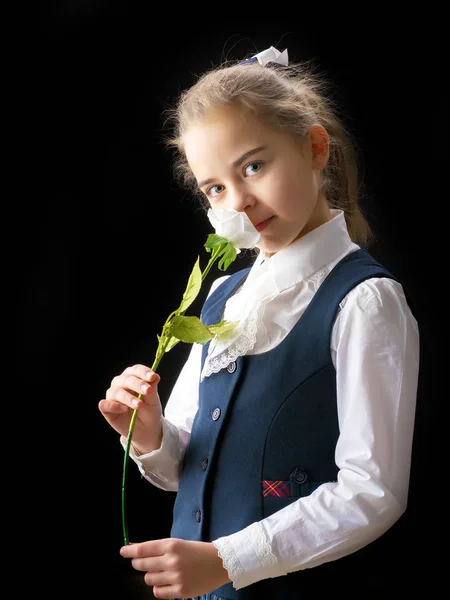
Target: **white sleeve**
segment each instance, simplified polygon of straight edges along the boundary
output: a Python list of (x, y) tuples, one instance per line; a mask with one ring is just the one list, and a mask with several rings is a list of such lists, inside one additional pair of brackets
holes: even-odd
[(419, 333), (417, 323), (408, 306), (401, 286), (392, 279), (379, 278), (367, 280), (353, 289), (343, 302), (332, 332), (331, 352), (337, 374), (337, 401), (340, 433), (335, 452), (335, 460), (339, 469), (337, 482), (324, 483), (310, 495), (295, 502), (259, 522), (255, 522), (241, 531), (214, 541), (235, 588), (239, 589), (266, 578), (275, 577), (337, 559), (358, 550), (383, 534), (405, 511), (407, 503), (419, 367)]

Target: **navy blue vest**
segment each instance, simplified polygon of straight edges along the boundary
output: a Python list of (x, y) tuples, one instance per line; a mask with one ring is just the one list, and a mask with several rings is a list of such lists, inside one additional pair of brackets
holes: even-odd
[[(178, 492), (175, 500), (171, 536), (190, 540), (209, 541), (234, 533), (309, 494), (322, 482), (336, 481), (338, 469), (333, 458), (339, 433), (336, 399), (336, 373), (330, 354), (331, 331), (340, 302), (356, 285), (370, 277), (394, 277), (364, 250), (357, 250), (340, 261), (323, 282), (304, 313), (287, 337), (275, 348), (262, 354), (240, 357), (227, 368), (204, 379), (199, 387), (199, 409), (194, 419), (190, 444), (186, 452)], [(214, 592), (217, 596), (231, 600), (265, 598), (298, 599), (307, 572), (325, 575), (326, 565), (264, 580), (237, 591), (229, 583)], [(232, 275), (206, 300), (200, 317), (207, 326), (221, 320), (226, 301), (248, 274), (249, 268)], [(264, 495), (266, 481), (282, 482), (283, 497)], [(207, 352), (206, 344), (203, 350), (203, 362)]]

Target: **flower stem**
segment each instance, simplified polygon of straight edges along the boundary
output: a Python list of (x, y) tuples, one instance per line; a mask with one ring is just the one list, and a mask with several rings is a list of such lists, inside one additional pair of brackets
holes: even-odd
[[(122, 523), (124, 546), (130, 543), (129, 539), (126, 515), (126, 483), (129, 454), (134, 427), (138, 412), (138, 409), (135, 409), (131, 417), (126, 447), (124, 455), (122, 481)], [(171, 319), (179, 311), (175, 311), (170, 314), (165, 323), (162, 330), (154, 361), (151, 369), (155, 372), (164, 354), (171, 337), (164, 334)], [(222, 245), (214, 249), (210, 259), (202, 274), (202, 282), (203, 282), (214, 263), (223, 251)], [(142, 395), (140, 393), (137, 399), (141, 399)]]
[(223, 249), (223, 245), (222, 245), (220, 246), (219, 246), (213, 250), (212, 255), (209, 261), (202, 274), (202, 282), (203, 282), (210, 270), (212, 266), (217, 259), (218, 257), (221, 253)]
[[(129, 452), (135, 423), (138, 413), (138, 409), (134, 409), (130, 423), (123, 465), (122, 488), (122, 527), (123, 531), (124, 545), (128, 545), (129, 543), (128, 529), (126, 515), (126, 498), (125, 494)], [(165, 340), (165, 343), (160, 341), (156, 354), (156, 356), (151, 368), (155, 373), (169, 340), (162, 335), (160, 340)], [(139, 394), (138, 399), (141, 399), (142, 394)], [(163, 332), (166, 326), (167, 322), (163, 328)]]

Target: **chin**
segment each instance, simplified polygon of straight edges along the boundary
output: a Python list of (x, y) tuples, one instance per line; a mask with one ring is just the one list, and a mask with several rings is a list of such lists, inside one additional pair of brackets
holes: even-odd
[(279, 245), (279, 244), (275, 245), (265, 244), (267, 245), (263, 245), (259, 246), (260, 250), (264, 252), (267, 256), (270, 256), (275, 254), (280, 251), (287, 246), (283, 245)]

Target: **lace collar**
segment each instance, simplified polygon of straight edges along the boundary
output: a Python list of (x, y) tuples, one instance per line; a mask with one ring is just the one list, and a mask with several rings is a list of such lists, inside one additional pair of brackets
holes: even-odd
[(220, 343), (213, 339), (209, 344), (208, 353), (201, 374), (201, 380), (225, 368), (239, 357), (244, 355), (254, 348), (258, 334), (258, 341), (264, 346), (265, 331), (263, 319), (266, 306), (283, 291), (303, 281), (313, 281), (316, 290), (329, 271), (327, 265), (347, 251), (352, 242), (348, 234), (343, 212), (339, 210), (332, 210), (332, 219), (309, 233), (281, 251), (270, 257), (260, 251), (244, 283), (227, 302), (224, 310), (223, 319), (240, 322), (229, 339)]

